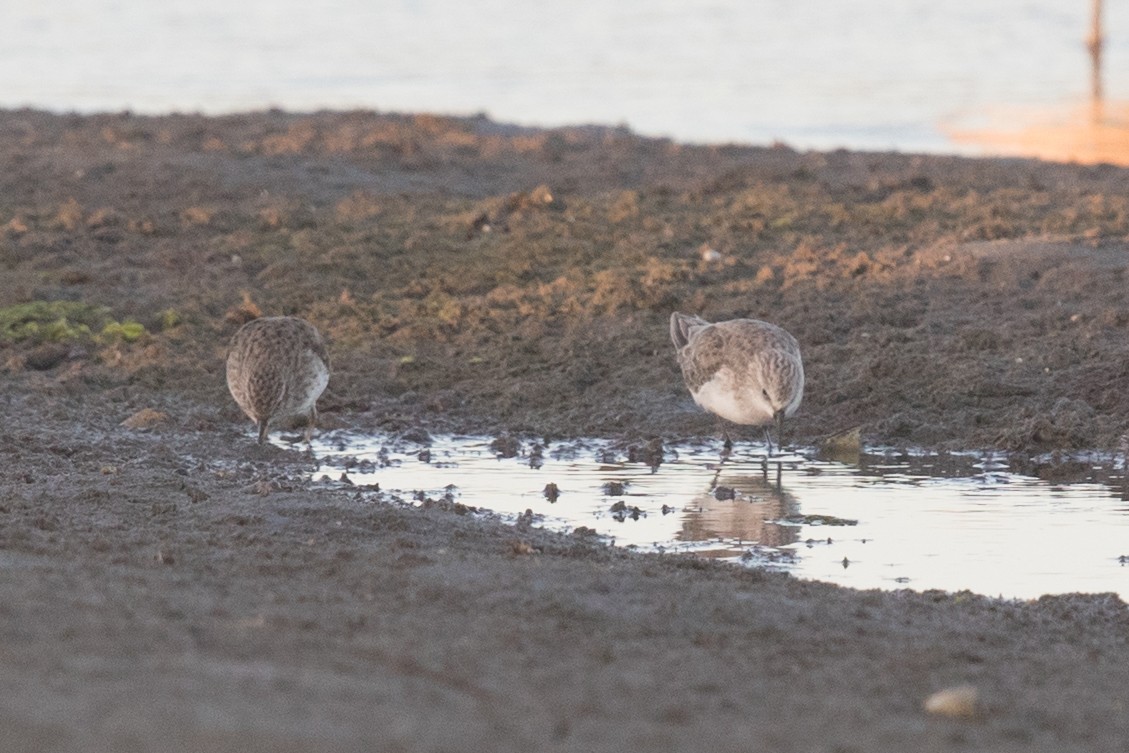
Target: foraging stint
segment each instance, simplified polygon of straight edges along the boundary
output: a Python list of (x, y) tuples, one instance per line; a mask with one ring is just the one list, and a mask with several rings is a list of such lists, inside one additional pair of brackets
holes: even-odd
[(804, 377), (799, 345), (793, 336), (778, 326), (758, 320), (740, 319), (710, 323), (699, 317), (673, 312), (670, 323), (670, 331), (686, 386), (698, 405), (726, 420), (743, 425), (766, 426), (765, 435), (770, 454), (772, 445), (767, 426), (775, 422), (781, 444), (783, 419), (794, 414), (802, 399)]
[(306, 441), (310, 441), (317, 417), (316, 401), (325, 389), (329, 378), (329, 360), (324, 341), (315, 326), (295, 316), (257, 318), (245, 324), (233, 337), (226, 363), (227, 384), (233, 397), (241, 409), (258, 427), (258, 442), (265, 442), (271, 421), (300, 416), (307, 416)]

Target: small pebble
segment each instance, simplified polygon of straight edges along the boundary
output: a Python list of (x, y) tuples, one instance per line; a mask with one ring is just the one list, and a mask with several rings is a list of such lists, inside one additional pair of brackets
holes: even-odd
[(927, 713), (953, 718), (968, 718), (976, 715), (978, 703), (978, 690), (972, 685), (962, 685), (943, 689), (934, 693), (924, 701), (923, 708)]

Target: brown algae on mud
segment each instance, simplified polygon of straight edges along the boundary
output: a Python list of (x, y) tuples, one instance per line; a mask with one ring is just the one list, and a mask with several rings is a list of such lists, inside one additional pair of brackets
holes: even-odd
[[(9, 274), (0, 306), (20, 305), (45, 289), (61, 298), (128, 303), (119, 320), (143, 321), (158, 347), (149, 355), (108, 364), (104, 378), (127, 380), (141, 369), (150, 384), (171, 383), (194, 400), (212, 401), (214, 346), (235, 331), (221, 316), (249, 290), (264, 313), (303, 315), (325, 332), (345, 376), (331, 388), (344, 419), (358, 406), (403, 419), (448, 421), (462, 428), (538, 432), (569, 436), (652, 433), (695, 437), (713, 431), (712, 421), (689, 410), (662, 333), (671, 310), (691, 310), (709, 319), (758, 316), (783, 324), (802, 343), (810, 387), (794, 423), (795, 439), (810, 443), (849, 426), (859, 426), (866, 441), (955, 448), (996, 446), (1025, 451), (1112, 446), (1125, 429), (1129, 398), (1116, 384), (1129, 357), (1121, 292), (1129, 233), (1129, 182), (1124, 171), (1107, 168), (923, 156), (802, 153), (785, 148), (687, 146), (607, 128), (511, 129), (477, 118), (425, 118), (367, 113), (265, 113), (227, 118), (109, 116), (73, 117), (0, 112), (0, 125), (24, 135), (9, 142), (11, 196), (27, 197), (0, 207)], [(178, 325), (169, 330), (145, 312), (173, 311)]]

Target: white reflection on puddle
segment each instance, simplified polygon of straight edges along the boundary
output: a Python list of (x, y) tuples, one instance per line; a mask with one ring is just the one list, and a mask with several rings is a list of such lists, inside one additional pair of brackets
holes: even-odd
[[(1031, 598), (1050, 593), (1112, 591), (1129, 601), (1129, 507), (1119, 496), (1120, 472), (1108, 457), (1087, 461), (1089, 481), (1059, 485), (1014, 472), (991, 456), (866, 454), (856, 466), (792, 455), (774, 459), (768, 468), (744, 445), (717, 471), (720, 448), (718, 443), (666, 446), (656, 469), (605, 441), (589, 440), (554, 443), (537, 452), (535, 442), (522, 442), (518, 456), (501, 459), (484, 437), (434, 437), (428, 446), (387, 437), (331, 433), (313, 443), (319, 466), (313, 478), (337, 481), (344, 475), (356, 486), (378, 485), (382, 492), (407, 501), (448, 496), (465, 505), (493, 511), (511, 519), (532, 509), (536, 525), (565, 532), (584, 526), (623, 545), (649, 551), (678, 551), (788, 570), (793, 575), (857, 588), (970, 590), (992, 596)], [(544, 492), (554, 483), (560, 494), (552, 503)]]

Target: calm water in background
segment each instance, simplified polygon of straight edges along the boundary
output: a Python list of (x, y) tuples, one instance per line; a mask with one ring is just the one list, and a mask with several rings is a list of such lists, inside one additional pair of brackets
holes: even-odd
[[(1083, 43), (1089, 28), (1089, 0), (855, 0), (725, 0), (690, 2), (580, 0), (554, 5), (501, 0), (408, 0), (392, 1), (199, 0), (153, 3), (148, 0), (0, 0), (6, 31), (0, 50), (0, 107), (30, 106), (59, 111), (228, 112), (276, 106), (293, 110), (352, 108), (461, 114), (485, 112), (497, 120), (533, 125), (589, 123), (626, 124), (637, 132), (687, 141), (765, 143), (779, 139), (801, 148), (845, 147), (940, 152), (975, 150), (951, 143), (943, 132), (1017, 107), (1045, 111), (1082, 102), (1088, 97), (1090, 62)], [(1106, 2), (1105, 88), (1110, 100), (1129, 100), (1129, 2)]]

